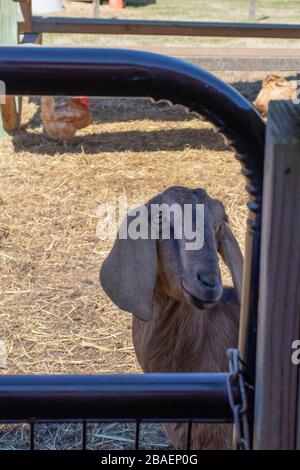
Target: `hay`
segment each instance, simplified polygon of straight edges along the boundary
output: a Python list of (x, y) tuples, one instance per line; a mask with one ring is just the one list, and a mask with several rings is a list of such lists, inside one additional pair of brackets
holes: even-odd
[[(19, 134), (1, 141), (0, 170), (1, 177), (0, 206), (0, 272), (1, 276), (0, 309), (0, 340), (5, 342), (8, 356), (6, 369), (1, 369), (1, 373), (9, 374), (42, 373), (139, 373), (140, 369), (136, 361), (131, 341), (131, 317), (117, 309), (101, 291), (98, 280), (99, 268), (113, 241), (101, 241), (96, 237), (97, 207), (102, 202), (114, 203), (119, 195), (126, 194), (131, 204), (138, 205), (157, 193), (172, 185), (200, 186), (224, 202), (235, 234), (243, 247), (246, 214), (244, 180), (240, 174), (240, 166), (211, 125), (185, 113), (181, 108), (152, 104), (146, 100), (101, 99), (92, 101), (93, 124), (79, 132), (66, 151), (62, 143), (50, 140), (44, 135), (38, 112), (38, 99), (27, 99), (24, 104), (23, 127)], [(120, 427), (109, 429), (102, 426), (91, 433), (91, 441), (95, 448), (103, 448), (113, 441), (115, 446), (132, 445), (132, 433), (124, 433)], [(78, 428), (66, 425), (73, 444), (62, 440), (55, 427), (41, 428), (38, 446), (53, 449), (53, 434), (58, 448), (67, 448), (79, 445)], [(0, 432), (0, 447), (26, 447), (26, 427), (8, 428), (4, 426)], [(159, 426), (151, 429), (148, 441), (160, 448), (168, 445)], [(116, 438), (116, 430), (124, 437), (122, 442)], [(228, 272), (224, 271), (225, 281), (229, 280)]]
[(6, 373), (110, 373), (139, 372), (131, 343), (130, 316), (120, 312), (107, 298), (100, 289), (98, 279), (99, 266), (111, 247), (112, 240), (102, 242), (96, 237), (97, 207), (101, 202), (115, 203), (119, 195), (126, 194), (130, 204), (139, 204), (170, 185), (203, 186), (214, 196), (223, 200), (227, 208), (233, 228), (241, 243), (244, 237), (246, 196), (238, 162), (233, 159), (232, 152), (225, 147), (222, 138), (214, 133), (210, 125), (186, 114), (183, 110), (162, 105), (156, 106), (144, 100), (103, 100), (93, 101), (94, 124), (79, 132), (66, 153), (62, 143), (49, 140), (44, 134), (37, 115), (37, 102), (31, 100), (25, 104), (25, 121), (21, 133), (2, 142), (0, 169), (2, 176), (0, 200), (1, 207), (0, 232), (1, 294), (0, 337), (6, 344), (8, 356)]

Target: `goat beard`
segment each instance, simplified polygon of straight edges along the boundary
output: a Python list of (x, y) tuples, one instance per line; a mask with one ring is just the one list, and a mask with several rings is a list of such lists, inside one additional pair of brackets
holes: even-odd
[(213, 308), (216, 304), (218, 302), (204, 302), (201, 300), (193, 296), (191, 296), (191, 300), (190, 300), (193, 306), (200, 310), (205, 310)]

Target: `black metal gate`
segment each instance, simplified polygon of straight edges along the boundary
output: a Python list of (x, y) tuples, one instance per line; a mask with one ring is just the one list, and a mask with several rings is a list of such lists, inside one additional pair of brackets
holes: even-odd
[[(206, 118), (224, 135), (240, 160), (247, 183), (249, 213), (246, 246), (246, 260), (239, 346), (244, 375), (249, 384), (254, 384), (255, 370), (257, 310), (260, 249), (260, 236), (265, 125), (252, 105), (231, 87), (207, 72), (187, 63), (156, 54), (134, 51), (104, 49), (0, 47), (0, 80), (5, 82), (7, 95), (30, 95), (73, 96), (85, 94), (92, 96), (145, 97), (181, 105), (188, 110)], [(139, 448), (139, 426), (142, 421), (186, 421), (189, 427), (187, 449), (190, 445), (191, 426), (193, 422), (234, 422), (228, 396), (228, 381), (231, 374), (212, 373), (208, 374), (161, 374), (97, 376), (38, 376), (0, 376), (0, 422), (29, 422), (31, 427), (31, 448), (34, 447), (34, 423), (77, 421), (82, 422), (82, 447), (86, 448), (86, 422), (112, 420), (135, 421), (136, 430), (136, 448)], [(233, 398), (240, 399), (238, 389), (234, 387)], [(251, 406), (248, 412), (251, 421), (252, 411)]]

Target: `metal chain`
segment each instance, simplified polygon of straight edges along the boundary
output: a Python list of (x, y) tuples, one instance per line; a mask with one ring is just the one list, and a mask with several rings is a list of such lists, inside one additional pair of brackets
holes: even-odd
[[(230, 349), (226, 352), (229, 359), (229, 375), (227, 381), (227, 389), (230, 406), (232, 410), (235, 428), (234, 433), (234, 450), (250, 450), (250, 439), (248, 419), (247, 413), (248, 411), (247, 395), (244, 380), (240, 366), (241, 360), (239, 356), (239, 351), (236, 349)], [(238, 388), (240, 397), (239, 401), (235, 400), (234, 388)]]

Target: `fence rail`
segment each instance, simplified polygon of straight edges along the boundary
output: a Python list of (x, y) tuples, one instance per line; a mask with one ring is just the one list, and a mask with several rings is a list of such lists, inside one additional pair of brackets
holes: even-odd
[(71, 420), (142, 420), (185, 420), (219, 422), (232, 422), (232, 415), (227, 396), (227, 386), (228, 374), (222, 373), (198, 374), (159, 374), (127, 375), (22, 375), (0, 376), (0, 421), (28, 421), (33, 419), (45, 421), (54, 420), (66, 421)]
[[(152, 35), (173, 36), (256, 38), (300, 39), (300, 24), (269, 24), (247, 23), (203, 22), (179, 21), (128, 20), (89, 18), (55, 17), (48, 17), (32, 16), (31, 0), (19, 0), (21, 4), (24, 20), (19, 23), (19, 32), (24, 35), (22, 42), (28, 43), (32, 42), (41, 44), (43, 33), (78, 34)], [(168, 54), (187, 60), (206, 69), (215, 70), (250, 71), (254, 70), (269, 71), (294, 71), (299, 69), (300, 57), (299, 49), (293, 49), (293, 53), (287, 48), (281, 50), (268, 48), (254, 49), (223, 48), (213, 47), (209, 48), (195, 47), (186, 48), (176, 47), (171, 52), (166, 48), (161, 48), (161, 53)]]
[[(92, 96), (122, 96), (147, 97), (180, 105), (205, 117), (225, 135), (241, 163), (248, 182), (249, 204), (244, 291), (240, 329), (240, 351), (248, 380), (254, 384), (256, 345), (256, 326), (259, 270), (260, 221), (263, 169), (265, 124), (262, 119), (250, 103), (231, 87), (207, 72), (187, 63), (171, 58), (145, 52), (103, 49), (85, 49), (75, 48), (24, 47), (0, 47), (0, 77), (7, 83), (7, 93), (13, 95), (81, 95), (87, 93)], [(65, 377), (37, 376), (24, 378), (8, 376), (0, 377), (0, 419), (36, 418), (67, 417), (95, 419), (116, 416), (120, 419), (125, 409), (129, 409), (123, 417), (131, 415), (138, 420), (140, 416), (146, 419), (189, 418), (211, 421), (229, 419), (226, 383), (228, 375), (218, 374), (196, 374), (193, 384), (185, 382), (187, 376), (179, 374), (172, 377), (173, 383), (168, 383), (163, 375), (157, 376), (152, 384), (146, 376), (131, 376), (131, 385), (117, 377)], [(146, 387), (139, 392), (138, 384)], [(250, 406), (249, 415), (253, 411)]]
[[(37, 16), (32, 16), (32, 32), (37, 33), (66, 33), (89, 34), (114, 34), (180, 36), (217, 37), (239, 37), (300, 39), (300, 25), (294, 24), (278, 24), (236, 23), (208, 22), (168, 21), (132, 20), (103, 19), (87, 18), (50, 17), (46, 18)], [(20, 32), (25, 32), (20, 24)]]

